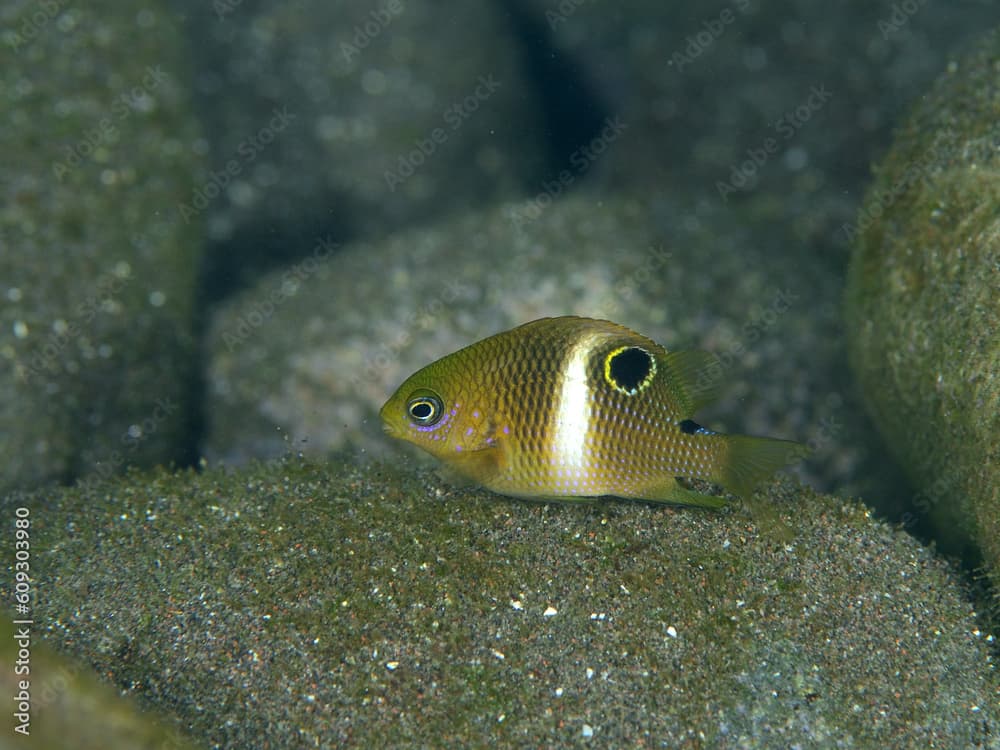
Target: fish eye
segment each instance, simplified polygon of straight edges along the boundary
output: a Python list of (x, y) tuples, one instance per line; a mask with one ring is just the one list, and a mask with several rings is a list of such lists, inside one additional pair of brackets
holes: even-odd
[(443, 413), (443, 405), (440, 397), (432, 393), (421, 393), (411, 398), (407, 404), (407, 412), (413, 423), (422, 426), (430, 426), (435, 424), (440, 420)]

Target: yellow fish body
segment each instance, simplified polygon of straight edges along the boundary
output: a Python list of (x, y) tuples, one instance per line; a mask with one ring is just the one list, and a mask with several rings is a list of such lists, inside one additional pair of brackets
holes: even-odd
[(717, 396), (714, 355), (695, 351), (670, 352), (643, 336), (613, 322), (576, 317), (542, 318), (470, 345), (423, 368), (407, 379), (379, 411), (386, 433), (419, 446), (460, 473), (498, 493), (517, 497), (568, 499), (607, 495), (710, 507), (723, 506), (724, 499), (697, 493), (678, 485), (676, 477), (707, 479), (746, 497), (756, 484), (792, 459), (799, 445), (789, 441), (716, 433), (697, 425), (689, 417)]

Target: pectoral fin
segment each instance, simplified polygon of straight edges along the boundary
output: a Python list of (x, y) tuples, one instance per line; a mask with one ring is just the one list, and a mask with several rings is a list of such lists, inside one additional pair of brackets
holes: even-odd
[(489, 487), (500, 473), (504, 459), (504, 452), (499, 444), (479, 449), (457, 451), (446, 460), (446, 467), (449, 473), (455, 473), (468, 482), (469, 481)]

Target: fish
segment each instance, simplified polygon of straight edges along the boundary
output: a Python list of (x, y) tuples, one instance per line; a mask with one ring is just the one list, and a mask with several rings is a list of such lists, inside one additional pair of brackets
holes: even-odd
[(716, 432), (701, 426), (691, 418), (720, 395), (719, 360), (710, 353), (693, 350), (670, 351), (644, 336), (611, 321), (572, 316), (539, 319), (479, 341), (429, 364), (406, 379), (379, 411), (384, 430), (390, 436), (420, 447), (459, 475), (501, 495), (540, 500), (582, 500), (606, 496), (719, 509), (728, 503), (723, 497), (697, 492), (681, 485), (677, 478), (705, 479), (742, 498), (748, 498), (758, 484), (799, 455), (799, 442)]

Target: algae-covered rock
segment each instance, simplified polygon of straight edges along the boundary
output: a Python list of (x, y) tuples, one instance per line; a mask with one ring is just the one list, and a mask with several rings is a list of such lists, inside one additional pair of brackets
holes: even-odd
[(0, 366), (0, 489), (80, 476), (96, 466), (113, 473), (127, 463), (144, 464), (176, 458), (190, 418), (189, 385), (194, 349), (192, 330), (194, 287), (200, 236), (197, 223), (185, 223), (176, 213), (176, 205), (194, 180), (197, 164), (192, 146), (198, 137), (185, 85), (185, 51), (174, 19), (155, 1), (140, 8), (75, 6), (15, 1), (0, 8), (0, 93), (5, 121), (0, 131), (3, 177), (0, 186)]
[(702, 416), (717, 428), (797, 439), (812, 446), (809, 478), (842, 492), (864, 458), (867, 432), (852, 422), (854, 412), (840, 328), (840, 286), (820, 261), (794, 260), (781, 235), (753, 237), (736, 215), (712, 202), (691, 205), (667, 194), (611, 198), (580, 192), (558, 199), (544, 196), (393, 235), (384, 241), (347, 246), (336, 252), (320, 245), (307, 260), (275, 272), (215, 310), (208, 339), (207, 457), (230, 462), (282, 454), (290, 445), (317, 456), (348, 446), (383, 455), (389, 444), (377, 415), (380, 406), (408, 375), (437, 358), (484, 337), (540, 317), (570, 314), (611, 319), (649, 336), (671, 349), (701, 348), (721, 357), (725, 400)]
[(57, 654), (40, 640), (36, 628), (12, 624), (12, 617), (5, 611), (0, 621), (0, 688), (10, 701), (4, 712), (4, 734), (0, 746), (30, 750), (190, 750), (196, 747), (175, 725), (139, 708), (135, 701), (121, 698), (115, 689), (99, 680), (87, 666)]
[[(997, 747), (998, 694), (987, 641), (950, 570), (911, 537), (878, 521), (858, 503), (821, 496), (787, 482), (773, 486), (767, 499), (797, 534), (787, 543), (762, 533), (742, 511), (704, 512), (620, 501), (585, 504), (539, 504), (506, 499), (477, 490), (455, 490), (429, 475), (401, 472), (393, 466), (315, 466), (288, 461), (242, 472), (141, 476), (12, 500), (31, 511), (39, 626), (49, 642), (84, 659), (126, 692), (175, 715), (194, 737), (218, 747), (479, 746), (663, 745), (673, 747)], [(11, 560), (10, 535), (0, 537), (0, 555)]]
[(895, 144), (881, 166), (856, 224), (857, 244), (851, 267), (846, 301), (852, 363), (878, 428), (917, 488), (915, 511), (929, 516), (939, 537), (952, 548), (973, 542), (984, 552), (995, 581), (1000, 581), (1000, 216), (1000, 32), (993, 31), (964, 59), (950, 66), (897, 133)]

